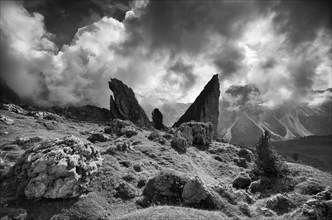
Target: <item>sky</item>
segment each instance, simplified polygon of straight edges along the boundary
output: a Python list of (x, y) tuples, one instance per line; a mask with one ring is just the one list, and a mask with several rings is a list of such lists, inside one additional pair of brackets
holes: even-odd
[(270, 1), (252, 0), (205, 0), (86, 0), (82, 1), (74, 0), (1, 0), (0, 5), (0, 47), (1, 75), (16, 93), (40, 105), (83, 105), (90, 104), (108, 108), (110, 92), (107, 81), (111, 78), (118, 78), (133, 89), (141, 105), (149, 104), (158, 107), (164, 103), (185, 102), (193, 102), (206, 84), (214, 74), (218, 73), (221, 86), (221, 97), (230, 86), (253, 84), (258, 88), (264, 105), (271, 108), (285, 104), (315, 103), (325, 99), (321, 92), (319, 98), (314, 97), (312, 90), (324, 90), (332, 87), (331, 41), (331, 10), (327, 1), (311, 0), (293, 1), (279, 0)]

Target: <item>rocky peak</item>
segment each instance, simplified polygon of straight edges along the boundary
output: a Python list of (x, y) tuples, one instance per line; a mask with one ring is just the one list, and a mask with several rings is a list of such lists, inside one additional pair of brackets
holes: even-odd
[(113, 93), (110, 98), (110, 108), (111, 118), (116, 119), (114, 118), (125, 120), (130, 120), (139, 127), (143, 127), (152, 128), (152, 125), (141, 106), (139, 104), (132, 89), (119, 80), (112, 77), (109, 83), (109, 87)]
[(217, 131), (218, 124), (219, 110), (219, 106), (220, 86), (218, 76), (216, 73), (212, 78), (207, 84), (191, 106), (187, 110), (181, 117), (172, 127), (179, 127), (182, 123), (192, 121), (190, 120), (201, 122), (211, 122), (215, 131)]

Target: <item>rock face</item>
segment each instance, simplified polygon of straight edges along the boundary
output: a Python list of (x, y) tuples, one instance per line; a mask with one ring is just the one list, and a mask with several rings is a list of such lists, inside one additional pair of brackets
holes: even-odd
[(160, 112), (158, 108), (155, 108), (152, 112), (152, 120), (154, 128), (158, 129), (159, 130), (164, 129), (165, 127), (163, 123), (163, 116), (161, 112)]
[(207, 146), (211, 144), (212, 143), (213, 131), (212, 123), (208, 122), (208, 123), (199, 122), (195, 122), (191, 121), (192, 122), (183, 123), (178, 129), (181, 133), (184, 138), (186, 139), (189, 144), (198, 145), (202, 145)]
[(211, 122), (215, 131), (217, 131), (218, 126), (219, 108), (220, 85), (219, 83), (218, 74), (215, 74), (212, 78), (207, 84), (191, 106), (187, 110), (181, 117), (172, 127), (179, 127), (182, 123), (191, 121), (191, 120), (199, 122)]
[(97, 172), (102, 163), (102, 159), (97, 149), (95, 149), (89, 142), (83, 142), (79, 139), (73, 136), (69, 136), (62, 139), (56, 139), (43, 142), (25, 153), (17, 164), (13, 167), (14, 173), (18, 179), (18, 190), (19, 194), (24, 193), (27, 198), (30, 199), (51, 198), (52, 199), (77, 197), (83, 193), (86, 185), (90, 180), (93, 174)]
[(119, 80), (112, 77), (110, 82), (109, 80), (109, 87), (113, 93), (110, 98), (110, 109), (111, 117), (124, 120), (130, 120), (139, 127), (143, 127), (152, 128), (152, 125), (141, 106), (139, 104), (132, 89)]

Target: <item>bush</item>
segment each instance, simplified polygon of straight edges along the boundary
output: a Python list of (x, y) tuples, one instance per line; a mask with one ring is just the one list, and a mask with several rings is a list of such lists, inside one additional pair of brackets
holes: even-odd
[(266, 130), (256, 145), (256, 158), (255, 163), (257, 171), (265, 176), (282, 176), (287, 172), (287, 168), (285, 163), (281, 160), (277, 153), (273, 148), (273, 147), (269, 145), (270, 133)]

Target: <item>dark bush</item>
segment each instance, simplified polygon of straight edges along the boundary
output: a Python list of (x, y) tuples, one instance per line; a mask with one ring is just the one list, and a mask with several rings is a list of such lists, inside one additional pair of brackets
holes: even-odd
[(277, 153), (269, 143), (270, 135), (271, 134), (267, 131), (266, 130), (256, 145), (256, 158), (255, 163), (257, 171), (262, 174), (266, 176), (281, 176), (285, 175), (287, 171), (287, 167), (285, 163), (280, 158)]

